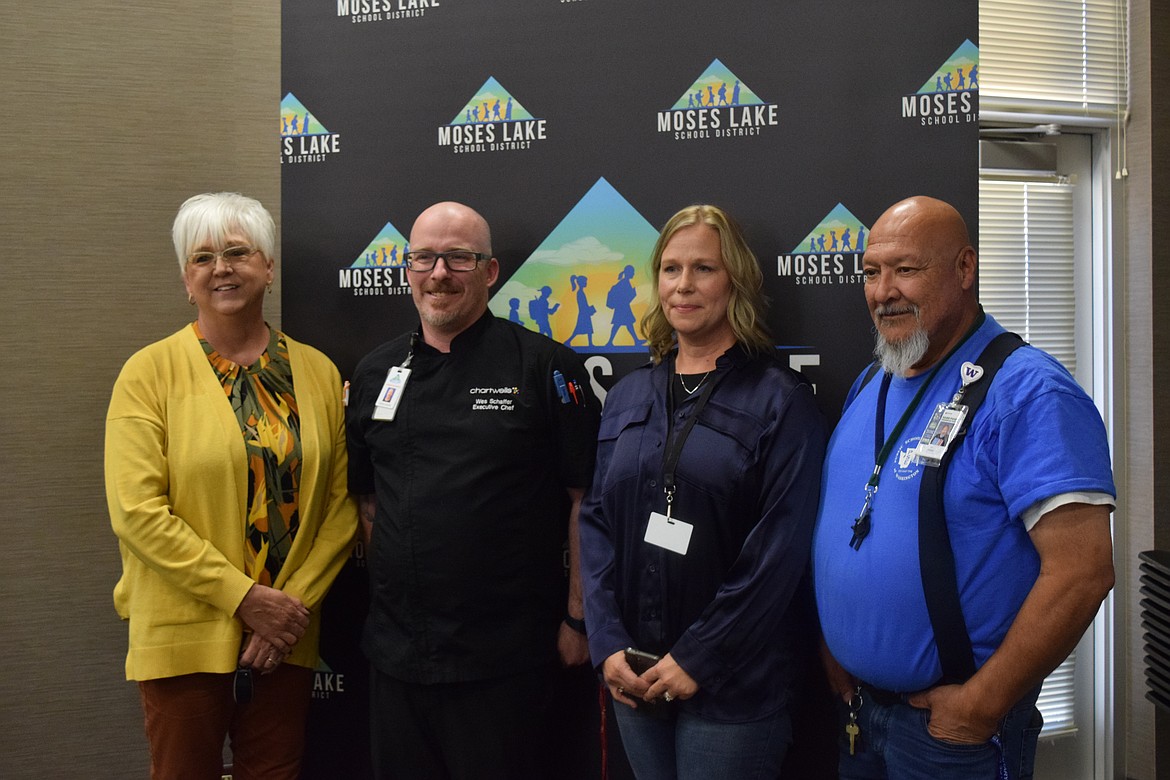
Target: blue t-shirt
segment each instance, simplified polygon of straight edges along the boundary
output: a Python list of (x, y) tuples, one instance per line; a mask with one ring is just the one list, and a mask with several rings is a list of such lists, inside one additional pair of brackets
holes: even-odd
[[(981, 407), (967, 423), (968, 435), (960, 438), (943, 487), (945, 511), (955, 559), (960, 598), (977, 665), (981, 666), (1000, 644), (1039, 573), (1039, 559), (1020, 516), (1036, 502), (1073, 490), (1115, 494), (1105, 428), (1091, 400), (1054, 358), (1027, 345), (1015, 351), (999, 370)], [(920, 479), (924, 467), (911, 456), (937, 404), (949, 401), (960, 385), (960, 366), (966, 361), (976, 362), (984, 347), (1004, 329), (989, 316), (975, 334), (942, 366), (885, 462), (871, 514), (871, 530), (858, 551), (850, 547), (851, 527), (864, 502), (866, 484), (874, 468), (875, 417), (882, 380), (879, 374), (858, 392), (856, 382), (828, 449), (814, 544), (814, 576), (818, 609), (828, 647), (845, 669), (862, 680), (890, 691), (916, 691), (934, 684), (942, 675), (922, 586), (917, 538)], [(890, 434), (930, 372), (911, 378), (893, 377), (888, 393), (882, 440)]]

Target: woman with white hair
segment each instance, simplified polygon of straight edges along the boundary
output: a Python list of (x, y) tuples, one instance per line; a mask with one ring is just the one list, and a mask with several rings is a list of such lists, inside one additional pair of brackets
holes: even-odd
[(357, 526), (356, 508), (347, 493), (342, 385), (336, 368), (326, 356), (267, 325), (262, 306), (274, 278), (275, 225), (259, 201), (231, 192), (196, 195), (181, 205), (173, 225), (173, 239), (188, 301), (197, 308), (195, 321), (130, 357), (115, 383), (106, 422), (105, 480), (112, 526), (119, 540), (123, 571), (114, 593), (116, 611), (130, 624), (126, 675), (139, 683), (154, 778), (208, 778), (222, 775), (224, 739), (230, 738), (234, 778), (298, 778), (324, 597), (350, 552)]

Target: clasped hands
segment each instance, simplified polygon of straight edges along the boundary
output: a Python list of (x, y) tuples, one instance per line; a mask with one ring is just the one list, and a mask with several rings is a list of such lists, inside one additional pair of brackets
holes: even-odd
[(256, 583), (252, 586), (237, 609), (236, 615), (250, 632), (245, 641), (239, 660), (239, 665), (264, 674), (273, 672), (292, 650), (309, 626), (309, 611), (299, 599), (276, 589)]
[(649, 702), (661, 698), (669, 701), (690, 699), (700, 688), (695, 680), (675, 662), (669, 653), (640, 676), (635, 673), (626, 660), (624, 651), (618, 651), (605, 660), (602, 671), (604, 679), (614, 700), (636, 709), (638, 700)]

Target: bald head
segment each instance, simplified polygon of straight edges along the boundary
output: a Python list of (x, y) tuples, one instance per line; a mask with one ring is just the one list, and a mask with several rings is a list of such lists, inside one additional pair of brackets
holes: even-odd
[(888, 208), (873, 226), (867, 247), (888, 240), (898, 239), (911, 241), (923, 251), (942, 256), (955, 257), (962, 249), (971, 244), (965, 221), (955, 208), (944, 201), (925, 196), (915, 196), (901, 201)]
[(866, 297), (877, 331), (879, 356), (888, 370), (911, 376), (930, 367), (964, 335), (979, 313), (975, 288), (977, 261), (964, 220), (953, 206), (935, 198), (917, 196), (898, 202), (885, 211), (872, 227), (863, 258)]
[(458, 247), (492, 255), (490, 229), (486, 220), (472, 208), (458, 202), (448, 201), (434, 204), (423, 211), (417, 218), (411, 231), (410, 244), (412, 249), (421, 250), (443, 251), (440, 247), (419, 245), (416, 240), (416, 235), (425, 238), (438, 234), (455, 235), (465, 244)]

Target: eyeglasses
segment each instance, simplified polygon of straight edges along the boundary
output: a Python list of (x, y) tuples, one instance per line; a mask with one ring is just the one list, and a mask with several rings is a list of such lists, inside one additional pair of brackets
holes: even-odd
[(411, 270), (424, 271), (432, 270), (440, 258), (445, 261), (448, 270), (455, 272), (471, 271), (475, 269), (479, 262), (490, 259), (491, 255), (467, 250), (454, 250), (442, 253), (427, 251), (411, 251), (404, 254), (407, 267)]
[(244, 246), (230, 246), (219, 252), (200, 251), (192, 253), (187, 259), (187, 264), (200, 268), (212, 268), (217, 258), (222, 258), (224, 262), (229, 268), (241, 263), (246, 262), (259, 251), (257, 248)]

